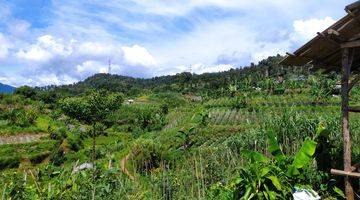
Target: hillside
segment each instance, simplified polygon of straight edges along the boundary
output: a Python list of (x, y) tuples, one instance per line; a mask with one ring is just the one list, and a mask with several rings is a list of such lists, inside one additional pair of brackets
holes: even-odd
[(13, 93), (15, 91), (15, 87), (10, 86), (5, 84), (0, 83), (0, 93)]
[[(309, 70), (308, 66), (285, 68), (275, 63), (282, 58), (277, 56), (265, 60), (256, 65), (224, 72), (195, 75), (188, 73), (144, 79), (106, 74), (98, 74), (73, 85), (39, 88), (21, 87), (12, 95), (4, 95), (0, 101), (0, 171), (0, 182), (4, 183), (0, 188), (0, 195), (6, 198), (31, 199), (47, 198), (52, 199), (91, 199), (94, 190), (96, 199), (233, 199), (250, 194), (256, 199), (263, 199), (263, 195), (272, 195), (272, 199), (291, 199), (291, 192), (294, 186), (301, 188), (312, 188), (321, 195), (322, 199), (342, 199), (342, 179), (329, 173), (329, 168), (341, 168), (342, 144), (339, 115), (340, 99), (334, 87), (340, 79), (337, 73), (326, 75)], [(354, 158), (360, 158), (360, 118), (351, 115), (352, 121), (351, 125)], [(360, 90), (357, 85), (351, 93), (351, 105), (358, 105), (360, 100)], [(92, 163), (97, 167), (94, 171)]]
[(43, 90), (56, 91), (56, 93), (62, 93), (62, 95), (71, 96), (80, 94), (90, 89), (103, 89), (114, 92), (121, 92), (126, 95), (135, 96), (141, 94), (145, 90), (149, 90), (159, 92), (171, 92), (192, 93), (196, 93), (204, 95), (217, 95), (219, 94), (230, 85), (245, 84), (252, 85), (257, 87), (261, 80), (269, 78), (275, 79), (280, 76), (286, 78), (291, 78), (310, 75), (310, 66), (292, 67), (290, 68), (277, 65), (284, 58), (278, 54), (277, 56), (273, 56), (261, 61), (257, 65), (245, 66), (234, 69), (228, 71), (212, 73), (196, 74), (185, 72), (174, 75), (163, 76), (146, 79), (135, 78), (112, 74), (97, 74), (75, 84), (62, 86), (49, 86), (37, 89)]

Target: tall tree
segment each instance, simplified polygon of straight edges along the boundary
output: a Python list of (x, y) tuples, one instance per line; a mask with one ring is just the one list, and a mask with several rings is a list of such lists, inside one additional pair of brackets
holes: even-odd
[(95, 166), (96, 144), (96, 136), (100, 135), (104, 131), (105, 127), (105, 121), (109, 115), (118, 109), (123, 101), (123, 96), (118, 93), (114, 93), (110, 94), (104, 90), (99, 91), (90, 91), (86, 96), (80, 97), (73, 97), (64, 99), (60, 102), (60, 106), (63, 112), (70, 117), (78, 120), (81, 122), (92, 126), (90, 133), (93, 140), (92, 151), (93, 175), (93, 200), (95, 197)]

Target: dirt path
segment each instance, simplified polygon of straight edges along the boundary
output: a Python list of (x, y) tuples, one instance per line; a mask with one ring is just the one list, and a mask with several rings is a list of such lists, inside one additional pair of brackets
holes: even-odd
[(4, 136), (0, 136), (0, 145), (11, 144), (15, 144), (28, 143), (38, 141), (43, 137), (47, 136), (48, 135), (44, 133), (34, 134), (28, 134), (24, 133), (22, 134), (14, 135)]
[(128, 176), (131, 180), (135, 180), (134, 176), (132, 175), (131, 174), (127, 169), (126, 167), (126, 163), (130, 156), (130, 154), (127, 155), (123, 158), (121, 159), (120, 163), (120, 167), (123, 172), (127, 175), (128, 175)]

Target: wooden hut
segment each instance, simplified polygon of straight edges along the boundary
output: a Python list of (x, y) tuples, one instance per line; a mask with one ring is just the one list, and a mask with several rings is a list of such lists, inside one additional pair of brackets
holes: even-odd
[(345, 180), (345, 192), (347, 199), (352, 200), (354, 199), (354, 192), (350, 180), (352, 178), (360, 178), (360, 173), (355, 172), (359, 165), (352, 165), (351, 158), (351, 146), (349, 126), (349, 112), (360, 112), (360, 108), (349, 107), (349, 92), (360, 79), (360, 0), (354, 3), (345, 7), (347, 15), (322, 32), (319, 32), (316, 37), (315, 37), (292, 54), (288, 53), (288, 56), (280, 63), (284, 65), (298, 66), (307, 64), (311, 64), (316, 68), (323, 69), (327, 72), (334, 71), (342, 71), (341, 91), (342, 103), (341, 101), (342, 115), (342, 127), (344, 156), (343, 154), (344, 170), (331, 169), (332, 174), (344, 176)]

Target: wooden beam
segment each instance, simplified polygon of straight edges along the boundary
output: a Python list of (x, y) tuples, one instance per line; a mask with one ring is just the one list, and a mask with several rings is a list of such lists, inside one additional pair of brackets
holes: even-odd
[(335, 169), (331, 169), (331, 174), (336, 175), (345, 176), (346, 178), (351, 177), (353, 177), (360, 178), (360, 173), (357, 172), (345, 171)]
[(320, 37), (325, 39), (327, 41), (337, 46), (340, 46), (340, 42), (339, 44), (338, 41), (335, 40), (330, 37), (328, 37), (323, 33), (317, 32), (317, 33)]
[(346, 39), (336, 30), (332, 29), (328, 29), (327, 32), (328, 37), (337, 42), (338, 43), (342, 43), (346, 41)]
[(351, 26), (355, 24), (356, 22), (357, 24), (356, 19), (353, 18), (347, 21), (338, 28), (337, 27), (337, 32), (340, 32), (345, 28), (349, 26)]
[(286, 52), (287, 55), (292, 57), (296, 57), (297, 56), (292, 53)]
[[(345, 47), (342, 51), (342, 72), (341, 89), (342, 105), (341, 103), (342, 111), (342, 124), (343, 142), (344, 156), (343, 154), (344, 171), (346, 172), (350, 172), (351, 170), (351, 145), (349, 127), (349, 88), (350, 66), (349, 60), (350, 49)], [(345, 183), (345, 192), (347, 200), (354, 200), (354, 193), (350, 180), (348, 176), (344, 177)]]
[(357, 15), (349, 9), (345, 9), (345, 10), (351, 17), (355, 19), (358, 24), (360, 24), (360, 19), (359, 21), (358, 15)]
[(354, 40), (356, 41), (346, 42), (341, 44), (341, 48), (351, 48), (360, 47), (360, 40)]
[(310, 61), (306, 64), (312, 64), (316, 66), (322, 66), (318, 68), (325, 68), (323, 67), (330, 68), (337, 68), (337, 66), (334, 66), (324, 62), (318, 59), (316, 59), (314, 58), (301, 55), (297, 55), (287, 52), (285, 53), (290, 57), (296, 57), (303, 58), (308, 60)]
[(360, 39), (360, 33), (358, 34), (357, 34), (349, 39), (348, 41), (354, 41)]
[(360, 107), (349, 107), (349, 112), (351, 112), (360, 113)]

